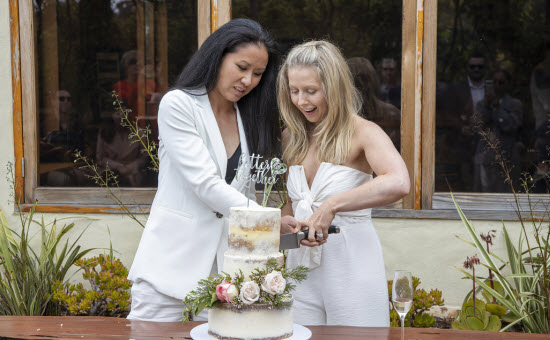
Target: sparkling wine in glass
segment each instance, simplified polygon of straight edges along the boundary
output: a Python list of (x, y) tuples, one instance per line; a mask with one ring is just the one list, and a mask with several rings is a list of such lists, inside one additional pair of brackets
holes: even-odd
[(395, 270), (392, 288), (392, 302), (395, 309), (398, 314), (399, 314), (401, 323), (401, 339), (404, 340), (404, 320), (406, 315), (409, 311), (412, 305), (413, 299), (413, 292), (412, 277), (410, 271), (399, 270)]

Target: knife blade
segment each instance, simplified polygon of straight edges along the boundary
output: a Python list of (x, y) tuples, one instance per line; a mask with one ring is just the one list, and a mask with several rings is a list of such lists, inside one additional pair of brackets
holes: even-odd
[[(300, 232), (294, 233), (284, 234), (280, 236), (280, 243), (279, 250), (292, 249), (300, 247), (300, 241), (308, 237), (308, 230), (298, 231)], [(331, 225), (328, 230), (328, 234), (340, 233), (340, 226)]]

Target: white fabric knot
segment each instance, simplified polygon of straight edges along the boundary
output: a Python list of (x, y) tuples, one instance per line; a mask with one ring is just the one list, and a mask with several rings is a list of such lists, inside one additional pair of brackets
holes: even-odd
[(314, 200), (310, 192), (301, 192), (299, 199), (294, 210), (294, 215), (297, 220), (304, 220), (310, 217), (313, 213), (313, 204)]
[[(323, 202), (332, 195), (350, 190), (369, 181), (373, 176), (364, 172), (345, 166), (322, 162), (314, 177), (310, 189), (303, 166), (299, 165), (294, 165), (289, 167), (287, 187), (289, 196), (292, 201), (292, 206), (295, 218), (300, 221), (307, 220)], [(314, 268), (319, 266), (321, 262), (321, 256), (324, 245), (313, 247), (307, 247), (303, 246), (294, 250), (290, 250), (287, 259), (287, 264), (290, 268), (302, 265), (310, 268)], [(342, 227), (347, 227), (353, 224), (370, 222), (370, 209), (357, 210), (359, 211), (337, 213), (332, 224)], [(339, 237), (343, 238), (345, 243), (345, 232), (342, 232)]]
[[(297, 261), (291, 264), (293, 267), (302, 265), (311, 269), (319, 266), (321, 262), (322, 250), (323, 245), (313, 247), (301, 246), (297, 249), (291, 251), (296, 255)], [(314, 198), (311, 192), (303, 191), (293, 198), (294, 208), (294, 215), (297, 220), (305, 220), (313, 214), (314, 210)]]

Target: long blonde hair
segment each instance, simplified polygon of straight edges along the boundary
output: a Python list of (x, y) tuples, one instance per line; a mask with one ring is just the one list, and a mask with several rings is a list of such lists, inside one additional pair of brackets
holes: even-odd
[[(283, 151), (283, 158), (288, 165), (298, 164), (304, 159), (309, 148), (309, 133), (316, 137), (319, 146), (317, 155), (318, 161), (336, 164), (343, 164), (346, 160), (350, 150), (354, 127), (354, 119), (361, 107), (361, 96), (354, 86), (353, 78), (344, 58), (336, 46), (326, 41), (310, 41), (292, 48), (280, 70), (277, 82), (277, 96), (279, 109), (288, 132), (289, 138)], [(292, 102), (290, 94), (288, 79), (288, 72), (292, 67), (313, 67), (316, 71), (321, 82), (323, 91), (328, 107), (328, 111), (326, 115), (313, 131), (309, 131), (308, 122), (300, 111)]]

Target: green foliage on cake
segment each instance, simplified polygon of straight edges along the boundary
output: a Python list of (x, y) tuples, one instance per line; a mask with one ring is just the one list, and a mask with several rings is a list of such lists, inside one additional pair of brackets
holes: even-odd
[(250, 275), (249, 281), (245, 281), (245, 277), (241, 271), (232, 275), (226, 273), (218, 274), (209, 277), (198, 282), (198, 287), (187, 295), (183, 301), (185, 308), (183, 312), (183, 322), (190, 321), (190, 317), (192, 313), (196, 315), (206, 308), (212, 308), (220, 305), (224, 303), (228, 303), (240, 308), (243, 304), (248, 305), (256, 303), (267, 304), (273, 307), (281, 307), (291, 301), (291, 297), (290, 293), (296, 286), (288, 281), (297, 283), (301, 282), (307, 278), (308, 268), (303, 266), (295, 268), (287, 268), (278, 265), (275, 259), (271, 258), (267, 261), (266, 269), (259, 268), (255, 269)]

